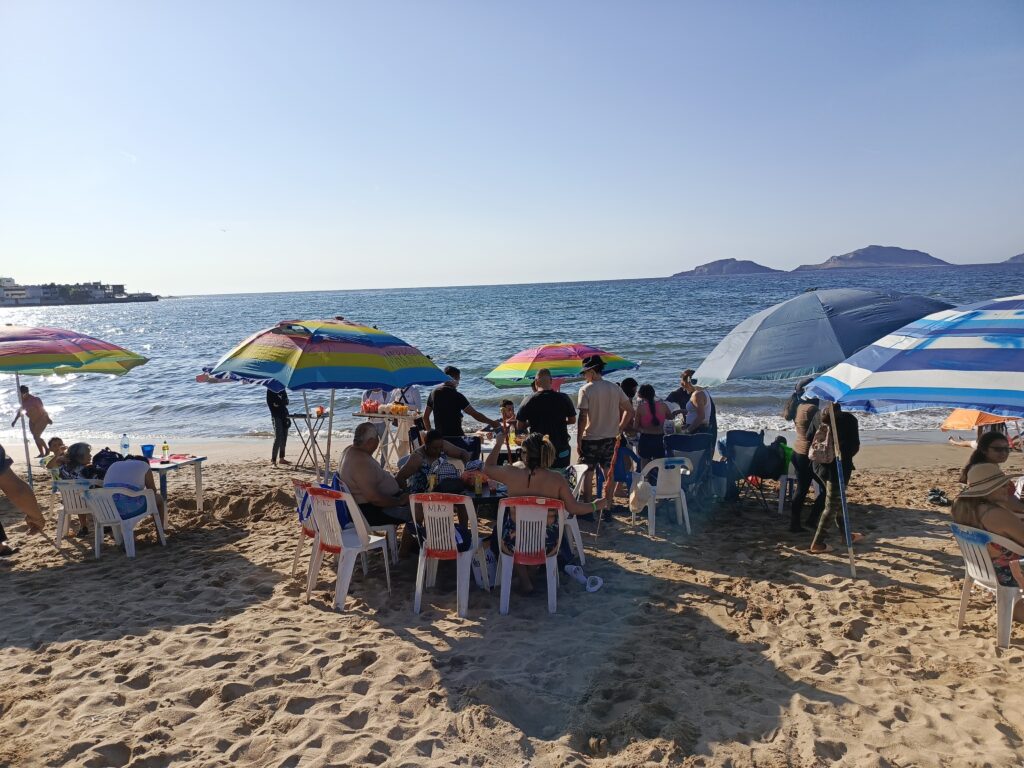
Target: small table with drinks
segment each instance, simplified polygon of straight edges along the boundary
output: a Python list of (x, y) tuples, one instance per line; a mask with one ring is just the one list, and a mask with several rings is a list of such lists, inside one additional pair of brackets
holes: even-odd
[(203, 496), (202, 463), (208, 459), (204, 456), (196, 456), (188, 454), (170, 454), (166, 441), (162, 447), (162, 458), (150, 457), (149, 462), (150, 468), (159, 475), (159, 487), (165, 510), (167, 502), (167, 474), (172, 471), (176, 471), (189, 466), (194, 467), (196, 509), (201, 514), (203, 510)]
[(352, 415), (383, 425), (380, 442), (378, 458), (382, 467), (396, 469), (401, 458), (409, 453), (410, 445), (408, 435), (416, 420), (420, 415), (418, 411), (406, 405), (396, 403), (382, 404), (372, 400), (363, 401), (361, 411)]

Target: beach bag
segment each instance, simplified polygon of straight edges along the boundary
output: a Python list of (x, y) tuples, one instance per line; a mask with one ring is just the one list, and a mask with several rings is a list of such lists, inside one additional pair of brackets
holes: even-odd
[(654, 488), (644, 477), (633, 484), (629, 498), (629, 508), (632, 513), (639, 514), (647, 505), (654, 493)]
[(816, 431), (810, 445), (808, 456), (811, 462), (818, 464), (829, 464), (835, 461), (835, 454), (831, 431), (829, 425), (823, 423)]

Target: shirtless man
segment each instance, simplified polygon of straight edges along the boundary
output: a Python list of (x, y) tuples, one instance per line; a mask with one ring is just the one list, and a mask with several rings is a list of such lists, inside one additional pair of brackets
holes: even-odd
[(370, 526), (379, 525), (390, 525), (411, 519), (408, 504), (408, 494), (403, 494), (395, 477), (382, 468), (374, 455), (380, 442), (375, 423), (365, 422), (358, 425), (355, 431), (352, 445), (345, 449), (340, 463), (339, 472), (341, 479), (348, 488)]
[(38, 458), (44, 457), (48, 454), (46, 442), (42, 438), (43, 431), (52, 421), (45, 409), (42, 401), (39, 397), (29, 394), (29, 387), (25, 385), (20, 385), (21, 405), (15, 418), (11, 424), (13, 428), (19, 419), (27, 416), (29, 429), (39, 451)]

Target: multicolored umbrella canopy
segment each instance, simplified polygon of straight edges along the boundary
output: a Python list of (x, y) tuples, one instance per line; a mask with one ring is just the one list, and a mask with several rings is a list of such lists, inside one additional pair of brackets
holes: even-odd
[(91, 373), (120, 375), (135, 367), (148, 362), (146, 358), (115, 345), (74, 331), (57, 328), (4, 325), (0, 327), (0, 373), (27, 375), (45, 375), (77, 373)]
[(640, 368), (639, 363), (633, 362), (593, 346), (573, 343), (555, 343), (521, 351), (498, 366), (483, 378), (495, 386), (501, 388), (508, 388), (530, 386), (538, 371), (545, 368), (549, 369), (554, 379), (575, 379), (582, 377), (582, 362), (584, 358), (594, 355), (599, 355), (605, 363), (604, 373)]
[(391, 389), (414, 385), (430, 385), (443, 383), (449, 378), (415, 347), (383, 331), (341, 319), (284, 321), (273, 327), (257, 332), (229, 352), (213, 367), (204, 369), (208, 380), (231, 380), (262, 384), (273, 390), (348, 389)]
[(1024, 299), (1024, 295), (991, 300), (938, 312), (911, 323), (880, 339), (822, 375), (806, 388), (807, 395), (838, 402), (848, 409), (872, 412), (887, 412), (928, 408), (969, 408), (1001, 416), (1024, 417)]
[(724, 337), (697, 369), (695, 378), (703, 385), (713, 385), (736, 379), (785, 379), (811, 375), (825, 371), (876, 340), (914, 320), (953, 306), (948, 303), (917, 295), (843, 288), (809, 291), (767, 308), (747, 318)]

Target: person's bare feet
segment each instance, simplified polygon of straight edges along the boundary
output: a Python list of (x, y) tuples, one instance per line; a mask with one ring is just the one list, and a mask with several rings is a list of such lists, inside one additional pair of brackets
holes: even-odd
[(288, 465), (292, 463), (286, 459), (282, 457), (278, 459), (278, 463), (284, 465)]
[(827, 553), (832, 551), (830, 546), (826, 543), (819, 543), (815, 544), (812, 544), (808, 549), (809, 552), (813, 554), (822, 554)]

